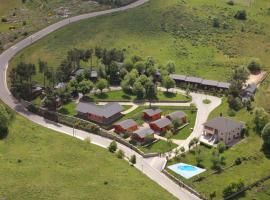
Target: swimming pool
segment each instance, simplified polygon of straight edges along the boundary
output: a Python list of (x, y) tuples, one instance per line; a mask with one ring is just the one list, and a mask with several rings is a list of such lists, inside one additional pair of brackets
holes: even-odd
[(177, 163), (179, 164), (175, 164), (168, 167), (171, 170), (187, 179), (188, 179), (201, 173), (207, 170), (194, 166), (183, 163)]

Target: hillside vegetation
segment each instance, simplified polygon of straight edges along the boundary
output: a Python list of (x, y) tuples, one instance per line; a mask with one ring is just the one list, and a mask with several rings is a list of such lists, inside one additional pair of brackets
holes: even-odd
[[(74, 47), (81, 48), (88, 48), (98, 46), (121, 49), (125, 49), (127, 55), (152, 56), (158, 60), (161, 64), (165, 64), (169, 60), (174, 60), (177, 65), (177, 72), (185, 74), (194, 75), (220, 80), (227, 80), (232, 69), (239, 65), (245, 64), (251, 57), (257, 57), (261, 59), (266, 69), (270, 58), (268, 48), (270, 44), (270, 40), (268, 36), (270, 32), (270, 2), (266, 0), (256, 1), (249, 6), (244, 3), (232, 5), (228, 5), (226, 1), (208, 0), (207, 2), (200, 0), (183, 1), (175, 0), (152, 0), (144, 6), (123, 13), (119, 13), (84, 21), (70, 25), (56, 32), (19, 54), (12, 63), (14, 66), (18, 61), (27, 59), (28, 62), (37, 62), (39, 58), (48, 61), (51, 66), (58, 66), (67, 51)], [(247, 16), (247, 20), (239, 20), (234, 17), (238, 10), (246, 10)]]
[(147, 200), (162, 199), (167, 200), (175, 199), (171, 195), (126, 162), (117, 158), (106, 150), (91, 144), (58, 133), (35, 124), (18, 115), (16, 115), (9, 127), (9, 133), (5, 139), (0, 140), (0, 161), (1, 165), (0, 172), (0, 199), (18, 199), (22, 200), (37, 199), (102, 199), (118, 200), (125, 199), (141, 199), (143, 193), (143, 199)]

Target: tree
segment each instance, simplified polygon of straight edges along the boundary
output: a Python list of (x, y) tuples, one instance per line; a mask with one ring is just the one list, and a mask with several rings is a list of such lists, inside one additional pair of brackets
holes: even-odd
[(168, 138), (172, 138), (173, 136), (173, 134), (169, 129), (166, 133), (165, 137)]
[(239, 67), (234, 70), (232, 76), (231, 75), (231, 80), (236, 80), (240, 82), (241, 84), (245, 84), (248, 79), (249, 75), (249, 72), (246, 67), (242, 66), (243, 67)]
[(184, 153), (185, 151), (185, 147), (181, 147), (180, 149), (181, 153)]
[(252, 58), (249, 62), (247, 66), (251, 73), (254, 73), (260, 71), (262, 66), (260, 59), (256, 58)]
[(220, 155), (218, 151), (213, 151), (212, 154), (211, 163), (212, 161), (212, 168), (219, 171), (222, 169), (222, 165), (224, 164), (225, 158), (226, 157), (220, 156)]
[(224, 142), (220, 142), (217, 146), (217, 148), (219, 152), (219, 153), (223, 153), (227, 148)]
[(175, 87), (175, 82), (171, 77), (167, 76), (165, 76), (162, 81), (162, 84), (166, 89), (168, 93), (168, 90)]
[(134, 64), (130, 61), (125, 61), (123, 67), (129, 72), (134, 68)]
[(125, 155), (123, 151), (120, 149), (116, 152), (116, 154), (117, 158), (122, 159), (123, 159)]
[(199, 144), (199, 139), (196, 137), (195, 137), (192, 139), (195, 145), (197, 146), (198, 142)]
[(99, 79), (97, 83), (96, 84), (96, 88), (99, 89), (101, 93), (102, 93), (104, 89), (108, 87), (108, 81), (105, 79)]
[(87, 80), (85, 80), (81, 81), (78, 85), (78, 91), (84, 95), (85, 95), (90, 92), (91, 92), (94, 87), (93, 83), (91, 81)]
[(135, 67), (136, 70), (141, 74), (143, 74), (145, 71), (146, 66), (145, 66), (144, 62), (140, 61), (138, 62), (136, 62), (134, 67)]
[(114, 153), (117, 149), (117, 143), (114, 141), (112, 141), (109, 146), (108, 149), (111, 153)]
[(156, 92), (156, 87), (152, 81), (150, 80), (146, 83), (145, 88), (145, 95), (146, 99), (148, 99), (150, 103), (150, 108), (151, 106), (151, 104), (152, 100), (156, 99), (157, 91)]
[(39, 73), (43, 73), (43, 85), (45, 89), (46, 86), (46, 71), (48, 70), (48, 66), (47, 62), (43, 61), (39, 59), (38, 63), (39, 69)]
[(172, 61), (168, 61), (166, 65), (166, 68), (169, 74), (175, 73), (175, 63)]
[(262, 132), (262, 138), (264, 143), (263, 144), (263, 148), (268, 150), (269, 152), (270, 148), (270, 123), (267, 123), (263, 129)]
[(238, 97), (234, 97), (233, 95), (229, 95), (228, 98), (229, 107), (234, 110), (237, 111), (239, 111), (242, 107), (243, 109), (243, 104), (240, 98)]
[(130, 163), (134, 164), (132, 165), (136, 164), (136, 155), (132, 155), (130, 158)]
[(188, 145), (189, 149), (194, 145), (194, 143), (193, 138), (189, 143)]
[(0, 139), (4, 138), (6, 135), (8, 130), (8, 126), (10, 122), (11, 118), (11, 116), (5, 107), (1, 104), (0, 105)]
[(179, 128), (181, 124), (179, 120), (178, 119), (174, 119), (172, 122), (173, 128), (175, 131)]
[(269, 116), (265, 111), (263, 108), (256, 108), (255, 113), (254, 120), (253, 120), (255, 125), (255, 129), (257, 133), (261, 133), (262, 130), (269, 121)]
[(237, 192), (242, 190), (245, 186), (244, 182), (241, 180), (237, 181), (239, 182), (234, 182), (230, 184), (226, 187), (225, 188), (223, 191), (223, 196), (224, 198), (229, 196)]
[(145, 94), (145, 89), (141, 83), (140, 81), (136, 81), (133, 86), (133, 95), (134, 93), (137, 97), (137, 99), (143, 99)]
[(197, 151), (195, 157), (197, 166), (200, 167), (202, 167), (203, 157), (200, 152), (201, 151)]
[(213, 27), (218, 28), (220, 27), (220, 22), (218, 18), (214, 18), (213, 21)]
[(237, 19), (242, 20), (246, 20), (247, 18), (247, 14), (245, 10), (238, 10), (234, 17)]

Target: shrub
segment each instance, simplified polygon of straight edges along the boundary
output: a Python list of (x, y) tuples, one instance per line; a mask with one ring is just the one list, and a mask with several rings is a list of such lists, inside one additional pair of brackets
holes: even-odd
[(234, 1), (232, 0), (231, 0), (227, 2), (227, 4), (233, 6), (234, 5)]
[(244, 185), (243, 181), (240, 180), (240, 181), (236, 183), (234, 182), (227, 186), (223, 191), (223, 197), (227, 197), (243, 189), (245, 185)]
[(240, 165), (242, 162), (241, 158), (239, 157), (237, 158), (236, 158), (234, 162), (236, 166), (237, 165)]
[(254, 58), (252, 58), (249, 62), (247, 66), (247, 67), (252, 73), (260, 71), (262, 66), (260, 59)]
[(0, 20), (4, 23), (6, 23), (8, 21), (7, 18), (4, 17)]
[(215, 18), (213, 20), (213, 27), (218, 28), (220, 27), (220, 24), (219, 19)]
[(117, 158), (122, 159), (124, 156), (124, 152), (122, 150), (118, 150), (116, 153)]
[(117, 149), (117, 143), (114, 141), (112, 141), (109, 146), (108, 149), (111, 153), (114, 153)]
[(133, 154), (130, 158), (130, 163), (134, 164), (132, 165), (136, 164), (136, 156), (134, 155)]
[(234, 17), (239, 20), (246, 20), (247, 18), (247, 14), (245, 10), (238, 10)]
[(219, 152), (219, 153), (223, 153), (227, 148), (224, 142), (220, 142), (217, 146), (217, 148)]
[(84, 139), (85, 142), (89, 144), (91, 143), (91, 139), (92, 138), (88, 137)]
[(233, 117), (237, 114), (236, 113), (233, 109), (229, 109), (228, 111), (228, 115), (231, 117)]

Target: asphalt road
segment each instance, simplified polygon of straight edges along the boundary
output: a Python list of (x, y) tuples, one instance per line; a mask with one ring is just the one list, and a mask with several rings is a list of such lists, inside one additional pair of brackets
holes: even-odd
[[(90, 137), (92, 142), (93, 143), (102, 147), (107, 147), (111, 141), (108, 139), (91, 134), (83, 131), (77, 130), (73, 131), (73, 129), (69, 127), (59, 124), (54, 123), (43, 118), (39, 116), (29, 112), (11, 95), (8, 89), (6, 81), (6, 72), (8, 67), (8, 63), (12, 58), (16, 54), (23, 49), (29, 46), (33, 43), (46, 36), (54, 31), (74, 22), (116, 12), (126, 11), (127, 10), (142, 5), (150, 0), (138, 0), (138, 1), (129, 5), (119, 8), (86, 14), (81, 15), (73, 17), (63, 20), (51, 25), (24, 39), (16, 44), (5, 51), (0, 55), (0, 96), (1, 100), (18, 113), (22, 115), (33, 122), (43, 126), (71, 136), (75, 136), (79, 139)], [(124, 146), (119, 144), (119, 146), (125, 153), (128, 156), (135, 154), (137, 155), (137, 161), (136, 168), (137, 168), (172, 194), (179, 199), (184, 200), (194, 200), (198, 198), (176, 184), (159, 171), (162, 167), (161, 165), (166, 161), (162, 158), (144, 159), (139, 155), (130, 149)]]

